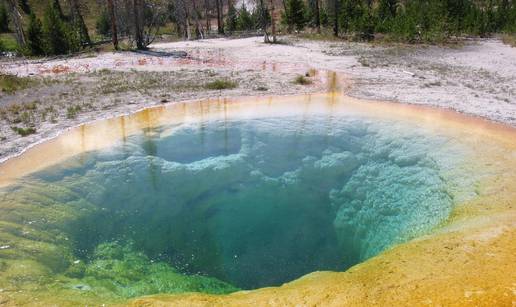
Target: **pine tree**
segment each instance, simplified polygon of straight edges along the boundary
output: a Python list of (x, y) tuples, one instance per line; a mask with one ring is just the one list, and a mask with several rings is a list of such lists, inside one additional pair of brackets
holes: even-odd
[(0, 6), (0, 33), (4, 33), (9, 31), (9, 19), (8, 15), (7, 10), (4, 3), (1, 3)]
[(378, 17), (379, 17), (381, 21), (392, 18), (396, 16), (396, 12), (397, 0), (379, 0), (378, 7)]
[(90, 44), (91, 40), (85, 23), (82, 15), (80, 11), (79, 4), (77, 0), (69, 0), (70, 10), (70, 19), (72, 27), (71, 26), (72, 30), (76, 32), (79, 38), (80, 44)]
[(228, 9), (228, 14), (226, 22), (226, 28), (230, 33), (236, 30), (237, 29), (237, 25), (238, 17), (237, 12), (235, 8), (231, 2), (230, 5)]
[(55, 4), (50, 4), (46, 9), (44, 14), (43, 23), (43, 33), (45, 45), (45, 50), (47, 54), (64, 54), (69, 51), (69, 47), (66, 30), (65, 26), (59, 14), (59, 10)]
[(59, 0), (53, 0), (51, 5), (52, 5), (55, 10), (56, 10), (58, 15), (61, 20), (64, 20), (65, 18), (64, 14), (61, 7)]
[(111, 35), (111, 21), (108, 10), (103, 10), (105, 11), (102, 11), (98, 18), (96, 22), (96, 30), (97, 34), (99, 34), (107, 37), (107, 36)]
[(313, 25), (316, 27), (317, 31), (317, 33), (321, 33), (321, 10), (319, 0), (314, 0), (313, 3), (312, 16), (311, 20), (312, 20)]
[(512, 2), (512, 7), (508, 14), (509, 15), (508, 18), (507, 24), (504, 30), (510, 33), (516, 34), (516, 2), (514, 2), (513, 4)]
[(41, 21), (36, 17), (34, 13), (31, 13), (30, 16), (29, 23), (27, 31), (27, 48), (28, 52), (32, 55), (44, 55), (43, 42), (43, 33)]
[(288, 0), (286, 4), (285, 21), (291, 31), (294, 28), (299, 31), (303, 30), (306, 24), (306, 7), (303, 0)]
[(19, 6), (25, 14), (30, 15), (31, 13), (31, 9), (28, 3), (28, 0), (19, 0)]
[(254, 23), (251, 15), (245, 6), (245, 4), (242, 4), (242, 7), (239, 12), (237, 20), (237, 29), (243, 31), (248, 30), (252, 30), (254, 27)]

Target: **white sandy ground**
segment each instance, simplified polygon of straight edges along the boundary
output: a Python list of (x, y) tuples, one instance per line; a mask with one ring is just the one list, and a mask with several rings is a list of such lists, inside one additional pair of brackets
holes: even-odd
[[(269, 95), (283, 95), (325, 91), (325, 71), (334, 71), (347, 78), (342, 81), (347, 94), (357, 97), (438, 106), (516, 126), (516, 48), (512, 48), (497, 40), (474, 40), (452, 47), (392, 45), (386, 46), (377, 46), (365, 43), (309, 41), (290, 37), (283, 38), (284, 44), (271, 45), (263, 44), (261, 38), (217, 39), (153, 44), (151, 50), (160, 52), (187, 51), (188, 57), (184, 58), (127, 52), (92, 54), (68, 58), (40, 61), (0, 60), (1, 72), (25, 76), (43, 76), (60, 80), (59, 84), (21, 91), (13, 95), (0, 95), (0, 107), (37, 100), (42, 106), (56, 104), (59, 108), (56, 121), (36, 120), (37, 134), (22, 138), (11, 130), (8, 122), (0, 120), (0, 160), (17, 153), (40, 140), (54, 136), (62, 130), (88, 121), (132, 112), (147, 106), (159, 104), (163, 97), (170, 101), (175, 101), (224, 96)], [(119, 90), (109, 95), (99, 95), (99, 70), (119, 71), (134, 75), (143, 72), (160, 74), (160, 78), (171, 78), (190, 83), (201, 84), (206, 75), (238, 80), (240, 86), (236, 89), (221, 91), (189, 90), (152, 89), (151, 93), (131, 90)], [(311, 86), (294, 85), (292, 81), (298, 74), (304, 74), (312, 68), (320, 72)], [(63, 110), (68, 106), (87, 101), (90, 108), (83, 108), (77, 118), (68, 118)], [(268, 89), (263, 92), (260, 87)]]

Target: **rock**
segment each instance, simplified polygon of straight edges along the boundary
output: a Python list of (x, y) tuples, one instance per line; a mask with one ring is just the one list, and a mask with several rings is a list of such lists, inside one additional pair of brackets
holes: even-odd
[(77, 290), (86, 291), (90, 291), (91, 289), (91, 287), (85, 284), (76, 284), (78, 285), (74, 285), (72, 288)]

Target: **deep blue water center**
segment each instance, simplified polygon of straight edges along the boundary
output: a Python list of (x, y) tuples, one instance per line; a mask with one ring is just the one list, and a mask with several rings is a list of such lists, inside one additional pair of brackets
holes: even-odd
[(402, 242), (435, 227), (448, 216), (453, 202), (441, 173), (443, 169), (455, 163), (456, 152), (444, 150), (447, 139), (401, 123), (353, 117), (332, 118), (312, 116), (308, 119), (290, 118), (274, 118), (239, 121), (213, 121), (148, 129), (105, 150), (84, 153), (56, 166), (36, 174), (33, 178), (69, 191), (60, 201), (74, 207), (80, 213), (60, 226), (72, 242), (74, 255), (86, 262), (93, 260), (96, 248), (103, 243), (115, 242), (121, 245), (129, 245), (152, 261), (165, 262), (182, 273), (210, 276), (244, 289), (278, 285), (317, 270), (342, 271), (380, 252), (396, 243)]

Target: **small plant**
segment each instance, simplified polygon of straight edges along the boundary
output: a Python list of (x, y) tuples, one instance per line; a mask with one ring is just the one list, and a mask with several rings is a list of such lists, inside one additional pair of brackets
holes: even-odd
[(13, 104), (12, 104), (7, 107), (7, 111), (15, 115), (19, 114), (19, 113), (22, 109), (20, 105), (15, 103)]
[(28, 102), (23, 104), (23, 108), (27, 110), (31, 110), (32, 111), (37, 109), (37, 105), (39, 102), (38, 100), (34, 100), (36, 101)]
[(51, 116), (55, 116), (56, 112), (55, 108), (52, 106), (48, 106), (50, 107), (45, 107), (41, 112), (41, 119), (42, 121), (46, 121), (47, 120), (47, 116), (50, 114)]
[(81, 106), (77, 105), (78, 106), (72, 106), (67, 108), (67, 118), (70, 119), (74, 119), (78, 116), (77, 115), (81, 110), (82, 109)]
[(29, 87), (33, 82), (31, 79), (23, 77), (18, 77), (13, 75), (1, 74), (0, 75), (0, 85), (1, 91), (8, 94), (12, 94), (19, 90), (21, 90)]
[(111, 70), (106, 68), (102, 68), (102, 69), (95, 71), (100, 75), (105, 75), (111, 73)]
[(233, 89), (237, 87), (239, 85), (235, 82), (230, 80), (223, 79), (220, 79), (213, 81), (206, 84), (205, 87), (210, 90), (216, 90)]
[(312, 84), (312, 80), (309, 79), (302, 75), (298, 75), (294, 80), (294, 84), (305, 85), (307, 85)]
[(23, 137), (36, 133), (36, 129), (31, 127), (25, 128), (14, 126), (10, 128), (17, 133)]
[(516, 47), (516, 35), (514, 34), (506, 34), (502, 36), (502, 40), (504, 43), (513, 47)]
[(364, 67), (370, 67), (370, 65), (366, 58), (361, 56), (358, 60), (359, 63)]
[(19, 118), (21, 121), (22, 122), (27, 125), (32, 124), (33, 120), (33, 116), (32, 112), (28, 111), (23, 111), (25, 112), (22, 112)]

